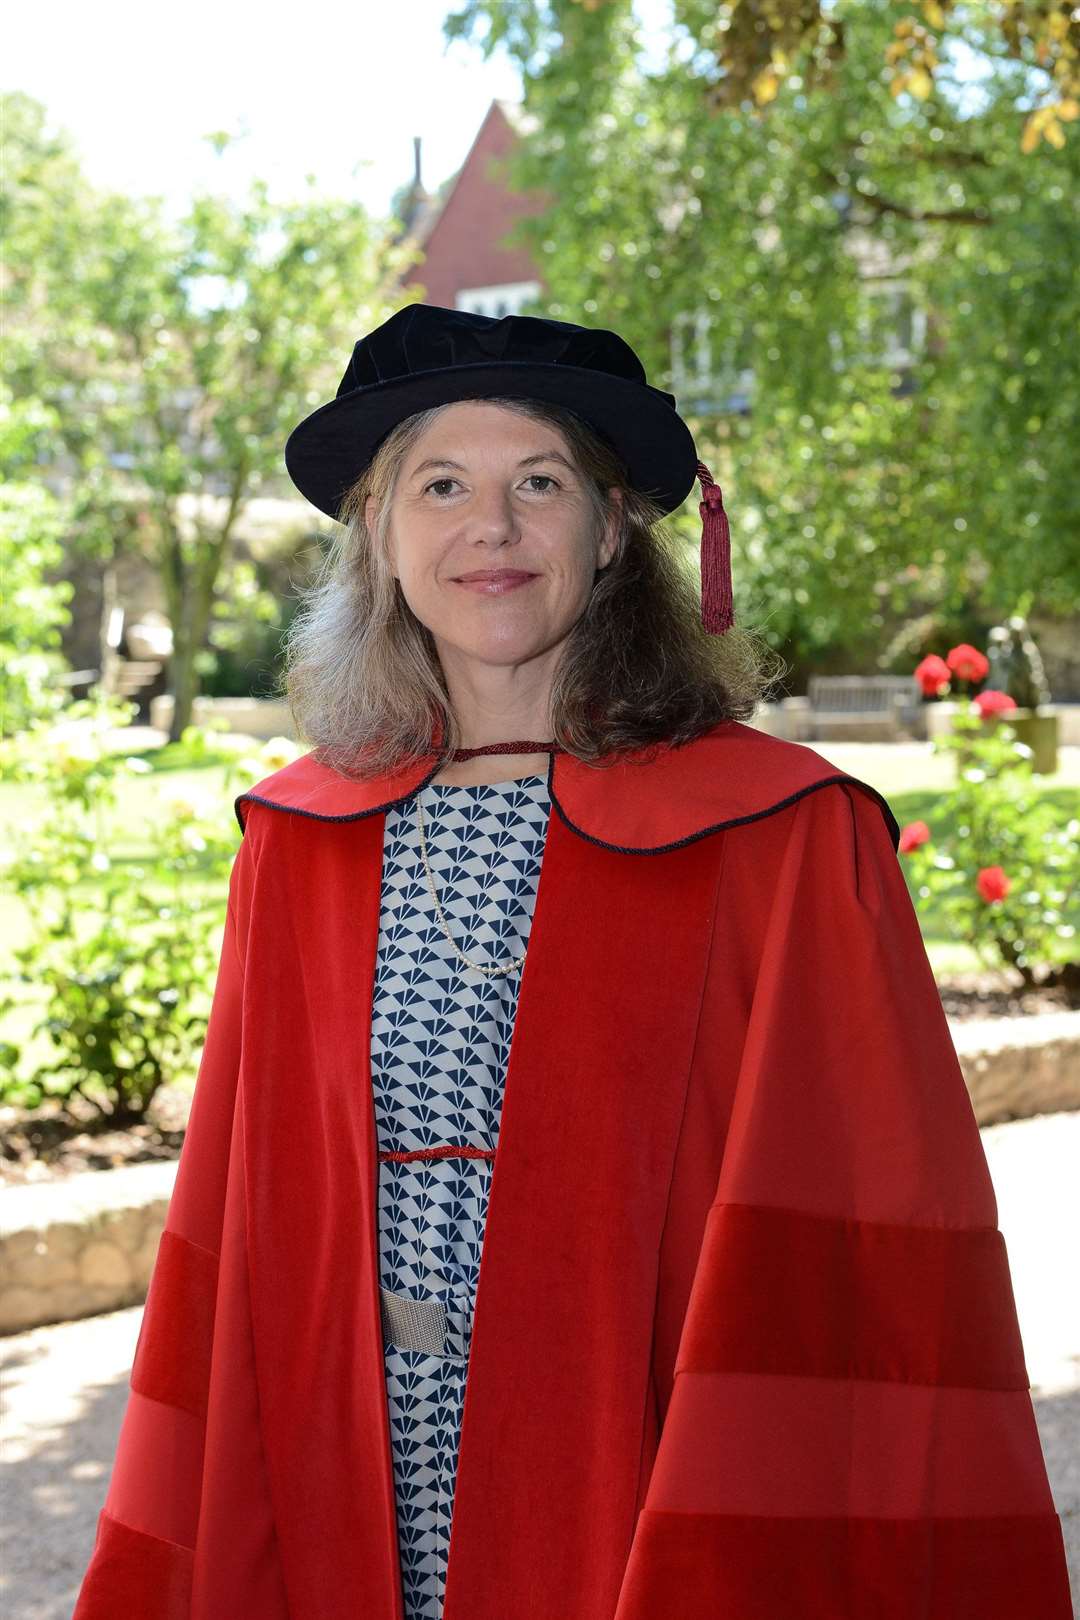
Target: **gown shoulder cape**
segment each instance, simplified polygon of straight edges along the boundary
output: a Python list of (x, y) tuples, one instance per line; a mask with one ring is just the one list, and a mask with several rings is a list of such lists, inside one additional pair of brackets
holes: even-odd
[[(884, 797), (807, 747), (729, 720), (695, 740), (594, 766), (551, 755), (551, 809), (512, 1039), (478, 1285), (446, 1578), (446, 1620), (1070, 1620), (1065, 1553), (1033, 1411), (1004, 1239), (979, 1133), (897, 853), (898, 825)], [(376, 1141), (369, 1052), (385, 815), (437, 774), (434, 753), (404, 772), (356, 783), (306, 754), (242, 794), (220, 969), (186, 1137), (139, 1334), (115, 1462), (73, 1620), (403, 1620), (378, 1283)]]

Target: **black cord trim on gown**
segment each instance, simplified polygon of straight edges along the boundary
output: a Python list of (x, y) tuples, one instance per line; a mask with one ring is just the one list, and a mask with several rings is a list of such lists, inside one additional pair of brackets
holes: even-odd
[[(882, 812), (895, 852), (899, 848), (900, 827), (885, 797), (869, 784), (846, 773), (825, 777), (791, 794), (762, 810), (711, 824), (677, 840), (662, 845), (638, 847), (614, 844), (587, 833), (572, 821), (554, 794), (553, 783), (555, 754), (551, 754), (547, 782), (551, 802), (565, 826), (584, 841), (618, 853), (648, 855), (665, 853), (685, 846), (715, 832), (750, 823), (781, 811), (810, 793), (834, 784), (850, 783), (874, 798)], [(235, 801), (234, 808), (242, 833), (246, 830), (239, 807), (244, 801), (259, 803), (276, 810), (323, 821), (350, 821), (364, 819), (406, 803), (431, 781), (441, 767), (440, 761), (427, 776), (406, 794), (366, 810), (340, 815), (331, 815), (277, 803), (253, 793), (240, 794)]]

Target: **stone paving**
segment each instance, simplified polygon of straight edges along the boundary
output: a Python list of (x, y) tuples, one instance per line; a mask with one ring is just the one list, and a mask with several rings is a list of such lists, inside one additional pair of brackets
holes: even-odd
[[(0, 1340), (3, 1404), (0, 1428), (4, 1465), (0, 1486), (0, 1610), (6, 1620), (69, 1620), (93, 1541), (96, 1518), (104, 1497), (124, 1404), (142, 1309), (134, 1307), (105, 1315), (29, 1331)], [(981, 1133), (997, 1195), (999, 1222), (1006, 1241), (1038, 1423), (1055, 1500), (1069, 1548), (1074, 1601), (1080, 1600), (1080, 1293), (1075, 1286), (1077, 1241), (1080, 1230), (1080, 1113), (1071, 1111), (986, 1127)]]

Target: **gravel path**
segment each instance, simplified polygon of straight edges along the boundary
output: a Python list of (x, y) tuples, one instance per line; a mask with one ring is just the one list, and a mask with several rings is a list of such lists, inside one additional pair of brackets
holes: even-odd
[[(3, 1369), (3, 1475), (0, 1481), (0, 1608), (5, 1620), (69, 1620), (92, 1544), (97, 1514), (103, 1500), (125, 1400), (141, 1312), (137, 1307), (78, 1322), (36, 1329), (0, 1341), (0, 1365)], [(1075, 1600), (1080, 1610), (1080, 1293), (1075, 1286), (1075, 1258), (1080, 1227), (1080, 1187), (1074, 1169), (1080, 1162), (1080, 1112), (1045, 1116), (988, 1127), (981, 1132), (998, 1198), (1000, 1225), (1006, 1240), (1038, 1422), (1055, 1499), (1066, 1532)]]

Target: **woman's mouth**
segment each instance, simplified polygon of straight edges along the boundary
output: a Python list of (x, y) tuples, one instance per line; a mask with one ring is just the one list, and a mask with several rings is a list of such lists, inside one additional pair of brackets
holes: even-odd
[(490, 594), (499, 594), (511, 590), (540, 576), (535, 574), (512, 570), (480, 571), (458, 578), (455, 582), (469, 589)]

